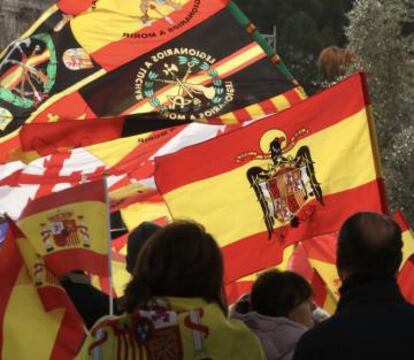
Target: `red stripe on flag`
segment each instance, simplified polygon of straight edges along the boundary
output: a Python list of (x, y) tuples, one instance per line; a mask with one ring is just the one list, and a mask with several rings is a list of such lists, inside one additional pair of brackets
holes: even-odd
[(4, 318), (13, 289), (23, 265), (23, 261), (21, 255), (14, 238), (11, 228), (13, 225), (9, 223), (9, 229), (5, 240), (0, 248), (0, 300), (0, 358), (2, 353), (4, 333), (3, 322), (4, 324)]
[(121, 134), (125, 119), (121, 117), (119, 118), (106, 119), (74, 120), (65, 120), (54, 123), (33, 123), (24, 125), (19, 134), (23, 151), (36, 150), (40, 155), (44, 156), (56, 152), (61, 151), (61, 148), (73, 148), (108, 141), (114, 139), (119, 138)]
[(287, 99), (289, 103), (290, 104), (292, 105), (298, 103), (302, 101), (302, 100), (297, 91), (299, 91), (298, 87), (283, 94)]
[(402, 232), (404, 232), (410, 229), (410, 226), (407, 220), (400, 209), (399, 209), (393, 214), (393, 218), (397, 223), (400, 227)]
[[(278, 264), (282, 259), (282, 251), (287, 246), (314, 236), (322, 234), (330, 234), (338, 230), (345, 219), (359, 211), (373, 211), (373, 208), (382, 213), (382, 205), (380, 197), (378, 181), (376, 180), (359, 187), (324, 197), (325, 205), (321, 205), (318, 201), (313, 200), (301, 210), (306, 212), (312, 207), (314, 211), (309, 219), (302, 222), (299, 227), (293, 228), (289, 225), (275, 229), (275, 233), (269, 241), (266, 231), (248, 237), (223, 247), (222, 250), (225, 261), (225, 280), (227, 284), (237, 280), (248, 274), (254, 273)], [(297, 216), (301, 217), (301, 211)], [(250, 259), (255, 259), (254, 263)]]
[(71, 204), (89, 201), (93, 201), (105, 203), (105, 192), (104, 181), (99, 181), (81, 184), (75, 187), (60, 191), (37, 199), (29, 204), (24, 211), (20, 219), (22, 219), (41, 212), (64, 206)]
[(235, 117), (239, 122), (243, 122), (246, 121), (251, 120), (251, 116), (247, 111), (245, 108), (241, 108), (243, 109), (234, 110), (233, 113)]
[(316, 270), (314, 270), (313, 276), (311, 284), (313, 288), (314, 294), (314, 300), (317, 305), (322, 308), (324, 307), (328, 294), (326, 285), (322, 278)]
[(191, 0), (182, 9), (169, 15), (174, 24), (180, 24), (184, 22), (184, 18), (197, 7), (198, 10), (192, 19), (177, 29), (171, 27), (167, 30), (167, 34), (162, 36), (157, 37), (157, 42), (150, 36), (148, 40), (138, 35), (145, 33), (159, 33), (165, 29), (165, 20), (161, 19), (151, 24), (150, 28), (146, 27), (129, 37), (110, 44), (96, 51), (92, 55), (93, 59), (103, 68), (109, 72), (128, 62), (151, 51), (156, 47), (157, 48), (203, 22), (226, 7), (229, 1), (227, 0), (211, 0), (207, 1)]
[(309, 261), (307, 254), (303, 245), (303, 243), (299, 243), (295, 249), (289, 260), (288, 266), (288, 270), (293, 271), (301, 275), (305, 278), (310, 282), (311, 282), (313, 275), (313, 269)]
[(103, 276), (108, 276), (109, 273), (108, 268), (108, 257), (103, 254), (99, 254), (87, 249), (79, 249), (67, 249), (66, 250), (48, 254), (44, 256), (45, 265), (58, 278), (68, 273), (69, 272), (81, 269), (89, 273), (95, 274)]
[(1, 152), (0, 153), (0, 164), (7, 162), (10, 162), (16, 160), (20, 160), (21, 158), (21, 154), (19, 153), (20, 147), (20, 141), (18, 136), (15, 136), (11, 138), (3, 141), (0, 139)]
[(406, 262), (399, 274), (398, 279), (398, 283), (400, 287), (402, 293), (405, 299), (409, 302), (414, 305), (414, 280), (413, 282), (414, 276), (414, 255), (412, 255)]
[[(303, 123), (303, 127), (309, 130), (308, 136), (312, 136), (321, 131), (343, 121), (349, 117), (363, 110), (365, 106), (362, 95), (355, 92), (362, 92), (360, 75), (358, 74), (327, 90), (301, 102), (291, 109), (269, 117), (245, 127), (237, 129), (230, 133), (224, 134), (218, 138), (185, 148), (175, 153), (156, 158), (157, 167), (156, 172), (157, 186), (161, 193), (165, 194), (175, 189), (191, 183), (225, 173), (243, 165), (237, 163), (234, 154), (243, 154), (247, 150), (262, 153), (258, 139), (267, 131), (273, 127), (284, 130), (288, 138), (294, 135), (298, 130), (300, 122), (292, 122), (292, 115), (297, 119), (307, 119)], [(194, 167), (194, 159), (203, 159), (203, 165)], [(309, 114), (316, 114), (311, 120)], [(350, 101), (343, 102), (344, 97)], [(238, 117), (243, 117), (242, 112)], [(216, 161), (219, 155), (220, 161)], [(163, 176), (164, 172), (169, 176)], [(211, 148), (214, 143), (213, 152)], [(175, 170), (179, 168), (179, 173)]]
[(73, 359), (74, 354), (77, 354), (83, 342), (85, 334), (83, 326), (83, 321), (63, 288), (53, 287), (46, 287), (38, 288), (38, 292), (46, 311), (49, 311), (60, 308), (64, 308), (65, 312), (52, 350), (51, 359)]
[(250, 293), (252, 287), (254, 283), (253, 281), (237, 281), (235, 282), (230, 284), (225, 287), (225, 290), (228, 304), (230, 305), (236, 302), (239, 298), (245, 294)]
[(118, 252), (127, 245), (127, 244), (129, 233), (127, 233), (113, 240), (112, 240), (111, 244), (112, 248)]
[(309, 258), (312, 259), (332, 264), (336, 264), (336, 255), (337, 237), (337, 233), (333, 234), (327, 234), (313, 237), (313, 238), (303, 241), (303, 245)]
[[(74, 321), (73, 315), (66, 311), (65, 311), (55, 342), (51, 355), (50, 359), (69, 360), (74, 359), (74, 354), (78, 354), (80, 350), (86, 335), (81, 322)], [(63, 344), (70, 344), (70, 346), (63, 346)]]
[(272, 101), (268, 100), (267, 100), (260, 103), (259, 104), (259, 105), (262, 109), (264, 113), (268, 115), (277, 113), (278, 111), (278, 110), (275, 105), (274, 105)]

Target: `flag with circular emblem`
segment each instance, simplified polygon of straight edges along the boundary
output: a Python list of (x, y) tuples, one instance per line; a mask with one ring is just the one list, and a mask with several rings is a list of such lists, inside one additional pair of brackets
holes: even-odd
[(8, 46), (0, 56), (0, 162), (18, 156), (19, 144), (17, 135), (23, 123), (54, 122), (65, 119), (82, 120), (86, 119), (144, 114), (138, 121), (151, 121), (148, 117), (158, 119), (177, 120), (228, 123), (236, 123), (280, 111), (303, 99), (305, 95), (279, 58), (270, 48), (237, 6), (228, 0), (178, 0), (158, 1), (154, 0), (76, 1), (62, 0), (45, 12), (29, 31)]

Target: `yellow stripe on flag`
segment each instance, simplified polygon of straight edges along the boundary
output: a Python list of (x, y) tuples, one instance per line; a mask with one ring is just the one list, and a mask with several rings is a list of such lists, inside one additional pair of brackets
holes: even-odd
[[(143, 0), (135, 1), (101, 0), (96, 3), (95, 10), (85, 12), (71, 20), (71, 28), (76, 39), (88, 53), (92, 53), (113, 42), (121, 40), (125, 34), (133, 34), (144, 29), (148, 29), (149, 34), (152, 30), (139, 19), (143, 14), (139, 6), (145, 2)], [(161, 14), (166, 17), (176, 10), (171, 7), (157, 2), (157, 13), (151, 10), (149, 15), (157, 18), (161, 18)], [(184, 5), (191, 0), (176, 0), (173, 2)], [(93, 34), (100, 34), (103, 36), (91, 36), (91, 29), (93, 29)]]
[[(220, 246), (225, 246), (231, 243), (236, 239), (242, 239), (251, 235), (266, 231), (263, 219), (263, 213), (258, 210), (259, 204), (255, 194), (246, 178), (246, 171), (253, 166), (266, 167), (269, 161), (256, 160), (234, 170), (203, 180), (191, 183), (164, 194), (165, 202), (174, 204), (173, 218), (183, 218), (191, 214), (193, 218), (208, 228), (212, 234), (220, 237)], [(363, 110), (355, 115), (298, 142), (294, 150), (285, 155), (294, 157), (298, 148), (305, 145), (309, 147), (314, 163), (316, 177), (322, 185), (324, 196), (348, 190), (373, 181), (377, 178), (370, 140), (370, 135), (366, 120), (366, 111)], [(218, 206), (217, 204), (241, 204), (233, 208), (230, 217), (227, 208)], [(189, 204), (188, 193), (197, 194), (197, 198)], [(214, 218), (204, 209), (216, 209)], [(243, 206), (242, 204), (257, 204), (257, 206)], [(243, 219), (242, 226), (238, 223), (239, 219)], [(355, 165), (357, 159), (359, 166)], [(352, 133), (352, 137), (346, 135)], [(219, 217), (221, 221), (216, 221)]]
[(226, 114), (219, 117), (222, 123), (228, 125), (236, 124), (239, 122), (234, 113), (232, 112), (228, 112), (230, 113), (226, 113)]
[(288, 269), (288, 265), (291, 255), (292, 255), (295, 248), (295, 245), (291, 245), (286, 248), (283, 253), (283, 259), (281, 263), (273, 268), (263, 270), (259, 272), (252, 274), (249, 275), (237, 281), (256, 281), (259, 275), (265, 272), (273, 269), (277, 269), (281, 271), (287, 271)]
[(47, 312), (45, 311), (35, 287), (28, 276), (26, 268), (22, 267), (10, 298), (2, 325), (5, 332), (3, 338), (3, 347), (1, 357), (3, 359), (49, 359), (55, 344), (55, 340), (63, 318), (64, 310), (60, 309)]
[(86, 150), (104, 162), (110, 167), (111, 167), (117, 164), (127, 155), (137, 147), (140, 143), (151, 135), (151, 132), (139, 135), (125, 138), (122, 138), (107, 142), (86, 147), (85, 148)]
[(402, 262), (401, 267), (402, 268), (409, 257), (413, 254), (414, 254), (414, 235), (411, 230), (410, 228), (402, 233), (403, 247), (403, 258)]
[(271, 99), (272, 103), (275, 105), (279, 112), (280, 111), (285, 110), (291, 106), (287, 98), (283, 95), (280, 95)]
[(140, 224), (145, 221), (153, 221), (160, 218), (166, 218), (170, 220), (171, 216), (167, 207), (164, 202), (160, 201), (161, 202), (138, 202), (123, 209), (121, 209), (121, 215), (124, 222), (129, 231), (131, 231)]
[(263, 110), (258, 104), (254, 104), (245, 108), (252, 120), (259, 118), (257, 117), (262, 117), (266, 115), (266, 114)]

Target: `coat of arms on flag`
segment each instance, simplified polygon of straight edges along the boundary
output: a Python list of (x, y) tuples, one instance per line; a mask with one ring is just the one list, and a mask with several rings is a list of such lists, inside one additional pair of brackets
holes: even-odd
[(90, 247), (89, 235), (88, 228), (84, 221), (84, 216), (78, 215), (75, 219), (74, 212), (70, 211), (59, 212), (48, 218), (49, 223), (41, 223), (41, 228), (40, 232), (47, 252), (54, 251), (54, 246), (50, 240), (53, 239), (55, 245), (59, 247), (71, 247), (82, 246), (87, 248)]
[(28, 238), (37, 253), (42, 256), (46, 266), (58, 277), (75, 270), (81, 269), (90, 273), (105, 276), (109, 274), (108, 263), (108, 245), (106, 239), (108, 239), (108, 210), (106, 202), (106, 184), (104, 179), (76, 186), (35, 199), (28, 204), (19, 219), (19, 226)]
[(293, 227), (298, 227), (301, 221), (305, 220), (311, 210), (300, 212), (311, 198), (316, 198), (323, 206), (323, 196), (321, 187), (316, 177), (313, 160), (308, 146), (301, 146), (297, 151), (295, 156), (284, 154), (294, 149), (297, 138), (307, 133), (306, 128), (296, 132), (288, 144), (287, 135), (281, 130), (274, 129), (266, 132), (260, 140), (261, 155), (254, 152), (249, 152), (239, 155), (236, 161), (241, 162), (246, 156), (272, 160), (265, 168), (256, 166), (249, 168), (246, 175), (260, 203), (264, 215), (264, 219), (270, 238), (276, 221), (281, 225), (288, 223)]

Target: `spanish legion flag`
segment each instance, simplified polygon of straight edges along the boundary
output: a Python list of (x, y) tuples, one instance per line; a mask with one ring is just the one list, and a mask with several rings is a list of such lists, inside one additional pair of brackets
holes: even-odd
[(375, 145), (375, 138), (370, 119), (369, 100), (362, 74), (356, 74), (343, 82), (298, 104), (292, 108), (211, 140), (156, 159), (156, 183), (168, 206), (173, 218), (191, 218), (203, 224), (219, 241), (225, 258), (226, 268), (226, 281), (229, 283), (255, 271), (270, 267), (280, 262), (284, 247), (313, 236), (337, 231), (347, 217), (358, 211), (385, 211), (381, 178)]
[(28, 240), (9, 218), (9, 229), (6, 240), (0, 249), (0, 278), (0, 359), (74, 359), (83, 341), (85, 332), (80, 318), (65, 292), (45, 265), (42, 258), (33, 248)]
[(83, 184), (42, 197), (29, 203), (23, 212), (18, 224), (21, 229), (26, 235), (39, 255), (43, 258), (45, 264), (55, 276), (59, 277), (69, 272), (80, 269), (84, 270), (89, 273), (104, 276), (109, 276), (108, 261), (108, 224), (106, 204), (105, 184), (104, 180)]
[(19, 147), (17, 135), (22, 124), (36, 122), (52, 122), (64, 119), (84, 119), (120, 116), (145, 113), (143, 121), (148, 121), (148, 114), (157, 119), (224, 122), (231, 123), (248, 120), (282, 110), (305, 97), (303, 92), (276, 54), (272, 53), (254, 27), (230, 0), (150, 0), (78, 1), (64, 0), (53, 6), (20, 38), (10, 44), (0, 56), (0, 136), (2, 143), (0, 161), (5, 161), (6, 155)]

